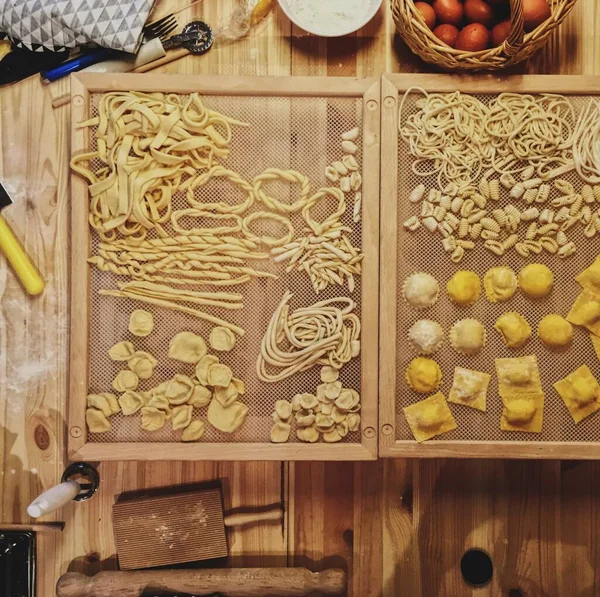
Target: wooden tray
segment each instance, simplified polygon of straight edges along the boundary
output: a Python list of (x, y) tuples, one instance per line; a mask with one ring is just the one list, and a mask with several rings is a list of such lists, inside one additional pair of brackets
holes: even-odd
[[(91, 269), (86, 260), (95, 241), (88, 225), (88, 194), (86, 181), (72, 174), (71, 257), (71, 349), (68, 450), (70, 458), (90, 460), (202, 459), (221, 460), (364, 460), (377, 458), (378, 284), (380, 83), (376, 79), (272, 77), (187, 76), (180, 75), (90, 74), (72, 76), (72, 153), (77, 153), (89, 147), (89, 129), (76, 129), (75, 124), (92, 116), (95, 104), (102, 93), (118, 89), (186, 94), (199, 90), (207, 104), (231, 116), (249, 121), (252, 126), (238, 134), (239, 146), (234, 145), (226, 164), (250, 179), (268, 167), (295, 168), (306, 172), (314, 185), (325, 186), (324, 168), (332, 159), (341, 159), (341, 132), (360, 125), (362, 145), (357, 155), (363, 174), (363, 206), (359, 240), (365, 254), (363, 275), (352, 294), (362, 319), (361, 356), (345, 366), (340, 377), (345, 385), (359, 390), (362, 398), (361, 431), (350, 434), (339, 444), (296, 444), (294, 429), (288, 444), (272, 444), (268, 441), (274, 402), (280, 398), (291, 399), (295, 393), (314, 390), (319, 382), (318, 367), (279, 383), (261, 384), (254, 373), (260, 341), (276, 305), (290, 284), (299, 304), (329, 298), (327, 291), (315, 296), (308, 279), (291, 279), (285, 274), (269, 286), (240, 287), (246, 305), (240, 314), (247, 333), (233, 351), (222, 358), (248, 386), (244, 399), (250, 408), (246, 422), (232, 437), (210, 429), (201, 441), (191, 444), (179, 443), (175, 435), (153, 435), (128, 426), (121, 414), (112, 418), (113, 428), (106, 434), (88, 434), (85, 426), (86, 393), (110, 390), (110, 377), (116, 374), (105, 350), (116, 341), (132, 339), (137, 348), (155, 353), (161, 368), (169, 338), (189, 324), (159, 310), (154, 313), (159, 331), (152, 332), (157, 346), (140, 342), (147, 339), (129, 338), (127, 324), (130, 311), (140, 307), (117, 298), (104, 303), (95, 290), (106, 284), (116, 285), (116, 278)], [(193, 318), (194, 330), (207, 338), (210, 329)], [(176, 372), (174, 365), (164, 370), (164, 380)], [(331, 296), (348, 293), (346, 289), (332, 291)], [(205, 410), (194, 416), (206, 420)], [(153, 378), (151, 386), (163, 380)]]
[[(459, 269), (474, 269), (481, 277), (492, 265), (508, 265), (516, 271), (529, 262), (512, 252), (501, 260), (480, 247), (471, 253), (458, 265), (453, 264), (442, 248), (440, 235), (431, 235), (422, 228), (415, 233), (406, 232), (401, 224), (418, 210), (417, 205), (408, 203), (408, 193), (422, 181), (427, 186), (434, 177), (419, 179), (410, 171), (413, 159), (398, 133), (399, 101), (410, 87), (421, 87), (430, 92), (451, 92), (456, 90), (477, 95), (483, 102), (501, 92), (568, 94), (576, 110), (589, 95), (600, 95), (600, 78), (555, 76), (478, 76), (412, 75), (385, 75), (382, 80), (381, 278), (380, 339), (380, 455), (389, 457), (536, 458), (600, 458), (600, 425), (596, 414), (576, 426), (552, 384), (585, 362), (600, 380), (600, 367), (585, 329), (575, 327), (573, 349), (565, 353), (552, 353), (533, 336), (522, 350), (507, 350), (493, 327), (494, 320), (503, 312), (515, 310), (523, 314), (531, 324), (535, 337), (539, 320), (551, 311), (565, 314), (580, 290), (574, 279), (575, 275), (590, 264), (600, 251), (599, 238), (586, 239), (581, 228), (570, 234), (577, 243), (577, 254), (565, 260), (544, 253), (534, 260), (548, 262), (555, 274), (555, 288), (551, 295), (540, 302), (532, 302), (518, 292), (509, 302), (492, 304), (483, 297), (470, 309), (458, 309), (448, 300), (445, 290), (446, 281)], [(454, 404), (449, 404), (459, 428), (422, 444), (415, 442), (401, 408), (427, 397), (411, 391), (404, 379), (405, 368), (416, 354), (407, 341), (408, 328), (418, 319), (429, 318), (440, 322), (447, 333), (453, 321), (472, 316), (484, 322), (488, 339), (485, 349), (476, 357), (460, 357), (447, 343), (433, 357), (441, 366), (444, 377), (440, 389), (448, 396), (456, 364), (492, 374), (487, 396), (487, 413)], [(545, 396), (544, 426), (542, 435), (499, 431), (501, 407), (493, 358), (522, 356), (537, 353)], [(402, 303), (401, 286), (406, 276), (415, 271), (426, 271), (436, 276), (441, 286), (440, 299), (430, 310), (417, 312)], [(415, 109), (410, 97), (404, 109)]]

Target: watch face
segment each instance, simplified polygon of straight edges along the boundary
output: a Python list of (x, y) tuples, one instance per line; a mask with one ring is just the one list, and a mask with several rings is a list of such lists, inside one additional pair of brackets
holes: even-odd
[(4, 531), (0, 529), (0, 595), (15, 597), (35, 597), (35, 532)]

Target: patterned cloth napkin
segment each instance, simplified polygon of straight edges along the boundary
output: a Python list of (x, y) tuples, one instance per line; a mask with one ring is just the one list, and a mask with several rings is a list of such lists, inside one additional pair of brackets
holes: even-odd
[(104, 47), (133, 53), (137, 51), (142, 39), (142, 29), (156, 0), (0, 0), (0, 31), (5, 33), (18, 47), (36, 51), (50, 50), (57, 51), (93, 42)]

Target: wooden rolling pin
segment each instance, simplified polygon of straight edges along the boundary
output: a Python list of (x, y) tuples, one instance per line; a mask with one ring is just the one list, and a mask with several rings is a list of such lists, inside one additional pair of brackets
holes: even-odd
[(313, 573), (304, 568), (225, 568), (223, 569), (112, 571), (101, 572), (92, 577), (77, 573), (68, 573), (61, 576), (57, 584), (57, 597), (140, 597), (144, 595), (160, 595), (178, 593), (201, 595), (207, 595), (217, 592), (230, 597), (302, 597), (314, 591), (327, 595), (338, 595), (345, 591), (346, 585), (346, 573), (340, 569), (331, 569), (321, 572)]

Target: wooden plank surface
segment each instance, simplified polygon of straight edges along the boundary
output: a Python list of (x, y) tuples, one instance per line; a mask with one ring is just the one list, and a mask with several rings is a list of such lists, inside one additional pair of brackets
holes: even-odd
[[(64, 520), (65, 531), (38, 534), (38, 595), (51, 597), (57, 577), (68, 570), (90, 573), (116, 568), (110, 516), (114, 499), (121, 491), (191, 482), (220, 477), (226, 482), (226, 509), (284, 503), (287, 523), (230, 532), (231, 565), (307, 564), (316, 569), (339, 564), (351, 567), (350, 596), (449, 597), (506, 595), (592, 597), (600, 592), (600, 546), (596, 538), (600, 507), (600, 463), (450, 460), (428, 461), (390, 460), (355, 464), (206, 463), (114, 462), (100, 465), (101, 491), (90, 501), (69, 507), (47, 520)], [(69, 90), (64, 80), (49, 91), (33, 79), (0, 90), (0, 176), (19, 203), (4, 213), (48, 279), (46, 293), (38, 299), (28, 299), (0, 257), (0, 419), (2, 523), (31, 523), (25, 508), (35, 495), (57, 482), (65, 464), (65, 419), (68, 334), (68, 269), (67, 254), (69, 106), (52, 111), (51, 93)], [(203, 57), (189, 57), (162, 68), (162, 72), (284, 75), (377, 76), (383, 72), (430, 72), (395, 36), (388, 12), (385, 8), (361, 33), (334, 41), (305, 36), (278, 12), (243, 41), (216, 47)], [(600, 75), (600, 9), (596, 2), (582, 0), (545, 49), (516, 72)], [(494, 580), (486, 589), (475, 590), (462, 583), (457, 561), (467, 547), (487, 549), (495, 564)], [(178, 15), (182, 23), (197, 15), (216, 25), (237, 3), (232, 0), (205, 0)], [(158, 0), (157, 15), (187, 6), (188, 0)]]
[[(227, 442), (176, 443), (168, 446), (168, 458), (175, 460), (198, 460), (214, 458), (217, 453), (221, 460), (375, 460), (378, 452), (378, 368), (379, 204), (380, 114), (380, 79), (373, 77), (294, 77), (268, 76), (210, 75), (196, 76), (156, 74), (152, 76), (126, 73), (108, 74), (73, 74), (70, 81), (72, 94), (71, 114), (72, 126), (71, 154), (78, 155), (89, 151), (89, 128), (77, 128), (73, 123), (83, 122), (91, 117), (92, 94), (117, 90), (129, 90), (186, 94), (199, 90), (211, 95), (224, 95), (243, 98), (250, 96), (283, 96), (293, 98), (350, 98), (356, 101), (362, 116), (362, 144), (364, 182), (361, 188), (364, 199), (361, 228), (364, 271), (361, 286), (361, 362), (362, 380), (357, 388), (362, 396), (361, 436), (351, 443), (341, 442), (334, 445), (321, 442), (313, 444), (293, 443), (288, 444)], [(71, 319), (81, 323), (71, 329), (71, 359), (68, 410), (68, 456), (74, 460), (147, 460), (166, 447), (159, 443), (96, 443), (89, 441), (85, 421), (85, 400), (90, 386), (88, 371), (94, 335), (90, 330), (101, 315), (92, 313), (90, 290), (92, 283), (87, 259), (93, 237), (87, 225), (89, 194), (86, 182), (79, 175), (71, 174), (72, 207), (71, 212)], [(286, 139), (281, 139), (283, 147), (290, 148), (290, 142)], [(324, 136), (319, 147), (326, 147), (328, 139)], [(312, 152), (317, 147), (313, 138)], [(323, 123), (328, 118), (323, 111)]]

